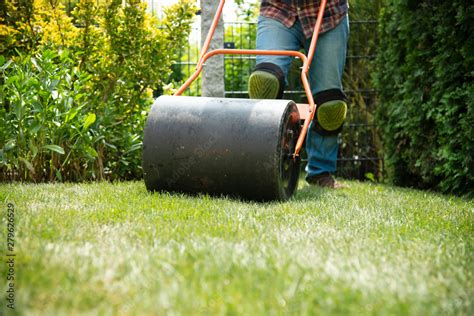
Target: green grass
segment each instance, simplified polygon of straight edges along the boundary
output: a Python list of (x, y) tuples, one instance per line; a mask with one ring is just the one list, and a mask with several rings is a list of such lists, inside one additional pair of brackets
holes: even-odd
[[(244, 315), (319, 314), (402, 314), (421, 315), (460, 314), (473, 315), (474, 279), (474, 202), (470, 200), (389, 186), (345, 181), (350, 187), (337, 191), (313, 188), (301, 182), (297, 196), (291, 202), (258, 204), (222, 198), (147, 193), (142, 182), (77, 184), (0, 184), (3, 220), (2, 231), (5, 235), (7, 202), (13, 202), (16, 210), (16, 312), (22, 314), (55, 315), (94, 314), (177, 315), (240, 314)], [(6, 264), (1, 263), (2, 282), (5, 286)]]

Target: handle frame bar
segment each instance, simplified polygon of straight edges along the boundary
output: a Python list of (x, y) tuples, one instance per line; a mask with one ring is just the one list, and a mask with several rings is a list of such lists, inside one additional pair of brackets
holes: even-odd
[(297, 51), (271, 50), (228, 49), (218, 49), (209, 51), (209, 46), (216, 29), (224, 7), (225, 0), (220, 0), (217, 10), (203, 46), (201, 52), (195, 71), (174, 94), (174, 96), (180, 96), (200, 74), (206, 61), (213, 56), (218, 55), (266, 55), (291, 56), (299, 58), (303, 61), (303, 65), (301, 69), (301, 79), (308, 102), (309, 110), (309, 115), (305, 118), (302, 129), (298, 138), (292, 158), (298, 157), (305, 139), (310, 123), (313, 119), (316, 110), (316, 106), (308, 80), (308, 72), (314, 55), (325, 8), (328, 0), (321, 0), (318, 14), (307, 56)]

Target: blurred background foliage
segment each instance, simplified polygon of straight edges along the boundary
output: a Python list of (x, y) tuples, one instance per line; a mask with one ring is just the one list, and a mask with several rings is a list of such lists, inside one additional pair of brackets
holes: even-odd
[(435, 189), (447, 193), (466, 194), (474, 197), (474, 5), (469, 1), (437, 1), (391, 0), (383, 8), (380, 16), (378, 57), (374, 75), (380, 101), (377, 110), (377, 119), (381, 128), (389, 177), (395, 184), (427, 189)]
[(89, 0), (78, 0), (71, 11), (66, 10), (63, 2), (58, 0), (19, 0), (3, 2), (1, 7), (0, 34), (1, 38), (0, 77), (1, 82), (0, 133), (0, 179), (7, 180), (52, 181), (75, 181), (101, 179), (131, 179), (141, 177), (141, 142), (144, 123), (148, 109), (153, 100), (152, 93), (167, 84), (174, 55), (186, 42), (196, 10), (193, 0), (182, 0), (167, 9), (165, 18), (160, 21), (146, 13), (145, 4), (138, 0), (100, 2)]

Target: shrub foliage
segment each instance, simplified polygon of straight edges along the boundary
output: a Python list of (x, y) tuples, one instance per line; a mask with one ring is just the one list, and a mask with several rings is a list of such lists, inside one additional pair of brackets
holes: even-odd
[(95, 0), (81, 0), (69, 15), (59, 0), (36, 0), (32, 1), (8, 1), (1, 7), (2, 13), (0, 32), (2, 38), (0, 64), (1, 95), (0, 118), (0, 178), (39, 181), (71, 181), (101, 179), (129, 179), (141, 176), (141, 142), (145, 117), (151, 103), (153, 90), (161, 89), (168, 80), (173, 59), (173, 52), (182, 46), (188, 35), (195, 8), (191, 0), (183, 0), (168, 9), (162, 22), (147, 14), (143, 2), (136, 0), (130, 0), (123, 4), (121, 0), (98, 5)]
[(474, 72), (474, 7), (467, 1), (435, 1), (393, 0), (383, 9), (380, 19), (380, 45), (378, 51), (378, 71), (375, 79), (380, 98), (378, 117), (383, 134), (387, 164), (390, 171), (390, 176), (396, 184), (425, 188), (435, 188), (442, 191), (461, 194), (468, 193), (472, 194), (474, 186), (474, 88), (473, 82)]

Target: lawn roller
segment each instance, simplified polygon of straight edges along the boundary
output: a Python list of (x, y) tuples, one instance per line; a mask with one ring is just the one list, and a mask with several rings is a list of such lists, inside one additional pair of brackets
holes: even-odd
[[(257, 201), (286, 200), (292, 196), (297, 187), (300, 169), (300, 152), (310, 123), (313, 118), (316, 108), (308, 81), (308, 72), (314, 53), (323, 16), (326, 0), (322, 0), (307, 56), (297, 51), (230, 49), (219, 49), (208, 51), (209, 46), (226, 0), (221, 0), (202, 48), (200, 57), (195, 71), (173, 96), (161, 96), (156, 99), (148, 116), (144, 131), (143, 150), (143, 164), (144, 178), (147, 190), (154, 191), (169, 191), (191, 193), (223, 194)], [(301, 79), (309, 104), (297, 104), (290, 100), (268, 100), (197, 97), (180, 96), (199, 75), (207, 59), (217, 54), (252, 55), (282, 55), (300, 58), (303, 62)]]

